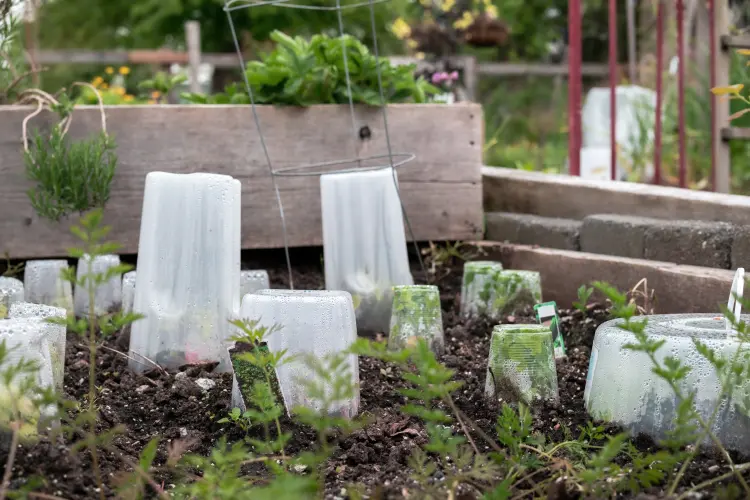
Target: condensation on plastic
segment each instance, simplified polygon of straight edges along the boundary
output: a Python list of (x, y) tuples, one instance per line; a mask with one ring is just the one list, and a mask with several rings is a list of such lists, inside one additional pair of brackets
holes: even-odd
[(396, 350), (415, 344), (417, 339), (425, 339), (436, 353), (442, 353), (444, 346), (444, 337), (440, 296), (438, 287), (426, 285), (393, 286), (393, 304), (388, 345), (390, 349)]
[(243, 270), (240, 274), (240, 300), (246, 295), (264, 289), (269, 289), (270, 285), (268, 273), (264, 270)]
[[(652, 372), (652, 362), (645, 353), (625, 349), (625, 344), (636, 342), (634, 335), (620, 328), (622, 320), (617, 319), (601, 324), (596, 332), (590, 359), (584, 396), (585, 407), (593, 417), (622, 425), (635, 434), (642, 432), (659, 439), (666, 437), (666, 432), (674, 428), (678, 401), (668, 383)], [(662, 365), (666, 356), (672, 356), (691, 368), (681, 387), (685, 393), (695, 391), (695, 408), (704, 419), (708, 420), (721, 392), (719, 379), (712, 365), (697, 351), (693, 339), (700, 340), (723, 358), (732, 359), (741, 343), (725, 328), (724, 316), (707, 314), (646, 315), (648, 322), (645, 331), (651, 341), (666, 341), (656, 352), (656, 358)], [(712, 431), (726, 447), (736, 450), (750, 450), (750, 380), (746, 379), (745, 383), (735, 387), (733, 400), (722, 402)], [(739, 356), (750, 356), (750, 347), (744, 346)], [(750, 316), (743, 315), (740, 320), (750, 324)]]
[[(62, 324), (45, 323), (42, 328), (47, 334), (50, 341), (49, 346), (55, 387), (61, 394), (63, 390), (65, 358), (66, 340), (66, 326)], [(45, 320), (49, 318), (53, 318), (66, 319), (68, 312), (63, 308), (25, 302), (16, 302), (10, 308), (9, 315), (9, 319), (24, 318), (33, 318)]]
[(24, 268), (24, 278), (25, 298), (26, 302), (64, 308), (69, 315), (74, 313), (72, 286), (70, 282), (62, 278), (61, 273), (69, 268), (68, 261), (60, 259), (61, 260), (37, 260), (27, 261)]
[[(120, 310), (121, 306), (122, 277), (118, 274), (97, 286), (94, 299), (94, 312), (97, 317)], [(103, 274), (113, 267), (120, 265), (120, 258), (116, 255), (105, 255), (97, 256), (92, 259), (87, 254), (78, 261), (76, 272), (78, 283), (87, 274)], [(87, 284), (83, 286), (77, 286), (74, 291), (75, 313), (77, 317), (87, 317), (90, 313), (90, 304)]]
[(493, 307), (499, 315), (506, 315), (513, 314), (525, 308), (533, 306), (542, 302), (542, 290), (540, 273), (535, 271), (517, 270), (502, 270), (498, 275), (495, 282), (494, 303)]
[(464, 264), (463, 276), (461, 294), (461, 314), (469, 316), (477, 316), (484, 315), (495, 316), (492, 299), (494, 292), (494, 284), (496, 277), (503, 269), (502, 263), (491, 261), (471, 261)]
[[(344, 351), (355, 341), (357, 336), (355, 315), (351, 295), (343, 291), (301, 290), (261, 290), (243, 298), (240, 314), (241, 319), (258, 320), (262, 326), (271, 327), (276, 324), (280, 328), (269, 336), (267, 341), (270, 352), (279, 352), (285, 349), (290, 361), (278, 367), (276, 371), (287, 412), (291, 412), (295, 406), (303, 406), (317, 410), (321, 410), (316, 401), (306, 395), (304, 386), (299, 381), (315, 379), (315, 374), (298, 356), (310, 354), (319, 358)], [(355, 417), (359, 408), (359, 378), (358, 359), (356, 355), (348, 355), (347, 360), (352, 383), (357, 385), (354, 397), (349, 401), (342, 401), (330, 406), (331, 413), (348, 418)]]
[(12, 304), (24, 301), (24, 297), (25, 295), (23, 282), (17, 279), (10, 277), (0, 277), (0, 319), (6, 317)]
[[(21, 360), (36, 362), (39, 369), (34, 376), (37, 387), (43, 389), (55, 387), (55, 382), (50, 351), (51, 342), (47, 323), (40, 318), (16, 318), (0, 320), (0, 342), (5, 342), (6, 348), (11, 350), (0, 365), (0, 373), (8, 367), (16, 364)], [(15, 385), (19, 380), (11, 381), (11, 387), (6, 386), (4, 381), (0, 381), (0, 399), (9, 393), (9, 389)], [(54, 406), (42, 408), (40, 413), (42, 417), (49, 417), (53, 416)], [(0, 425), (5, 423), (0, 421)]]
[(413, 281), (409, 267), (402, 211), (391, 168), (379, 170), (321, 175), (320, 179), (326, 289), (347, 291), (351, 293), (356, 307), (357, 326), (361, 332), (388, 332), (391, 313), (392, 299), (391, 287), (395, 285), (412, 285)]
[(129, 271), (122, 276), (122, 312), (125, 314), (132, 312), (135, 294), (136, 276), (136, 271)]
[(501, 397), (506, 400), (521, 398), (527, 405), (542, 400), (558, 400), (558, 383), (551, 332), (548, 326), (532, 325), (497, 325), (492, 331), (485, 388), (486, 395), (491, 398)]
[(141, 372), (153, 366), (144, 357), (166, 368), (175, 368), (183, 364), (216, 361), (220, 362), (217, 371), (231, 371), (226, 341), (233, 333), (228, 322), (239, 308), (241, 183), (229, 176), (205, 173), (177, 174), (151, 171), (146, 178), (140, 236), (133, 312), (146, 316), (132, 324), (129, 353), (131, 358), (129, 365), (134, 371)]

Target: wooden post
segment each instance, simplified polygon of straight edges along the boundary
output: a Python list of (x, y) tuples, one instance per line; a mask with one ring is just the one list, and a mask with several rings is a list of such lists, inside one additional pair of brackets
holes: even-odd
[(41, 84), (40, 72), (34, 70), (38, 69), (37, 53), (38, 45), (37, 8), (38, 10), (37, 0), (25, 0), (24, 5), (23, 21), (24, 29), (25, 49), (29, 64), (33, 72), (31, 76), (33, 86), (39, 88)]
[[(731, 193), (731, 160), (729, 143), (723, 139), (722, 128), (730, 126), (729, 119), (729, 100), (712, 95), (712, 165), (714, 181), (714, 191), (722, 193)], [(725, 87), (730, 84), (729, 80), (731, 55), (728, 48), (721, 43), (722, 36), (727, 35), (729, 30), (729, 15), (727, 2), (720, 0), (711, 0), (713, 13), (712, 20), (713, 33), (711, 39), (712, 48), (711, 53), (713, 87)]]
[(188, 54), (188, 64), (190, 84), (190, 91), (193, 93), (200, 93), (201, 89), (199, 81), (199, 72), (201, 61), (201, 50), (200, 23), (197, 21), (187, 21), (185, 24), (186, 38), (186, 46)]
[(627, 0), (626, 6), (627, 28), (628, 61), (629, 69), (629, 76), (630, 84), (633, 85), (637, 84), (638, 80), (637, 65), (637, 50), (636, 46), (637, 42), (636, 32), (635, 11), (635, 0)]

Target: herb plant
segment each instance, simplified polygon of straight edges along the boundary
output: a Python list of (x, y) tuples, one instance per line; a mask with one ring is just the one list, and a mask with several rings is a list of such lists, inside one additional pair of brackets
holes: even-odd
[[(385, 103), (407, 102), (424, 103), (429, 96), (440, 91), (422, 78), (414, 78), (414, 65), (392, 66), (387, 58), (376, 58), (363, 43), (349, 35), (332, 38), (322, 34), (314, 35), (310, 40), (300, 37), (291, 37), (279, 31), (274, 31), (269, 37), (278, 45), (274, 50), (257, 61), (247, 63), (246, 74), (256, 103), (263, 104), (305, 106), (316, 104), (340, 104), (349, 102), (349, 89), (347, 85), (347, 69), (350, 81), (351, 99), (355, 103), (377, 106), (382, 104), (379, 89), (378, 67)], [(245, 103), (248, 96), (239, 93), (236, 87), (228, 87), (226, 93), (209, 97), (198, 94), (183, 94), (183, 98), (194, 103)]]

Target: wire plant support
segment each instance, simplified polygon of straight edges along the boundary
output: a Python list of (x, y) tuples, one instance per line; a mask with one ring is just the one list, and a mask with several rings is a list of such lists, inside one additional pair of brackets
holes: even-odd
[(385, 3), (389, 0), (371, 0), (342, 5), (341, 0), (325, 0), (335, 2), (333, 5), (312, 5), (294, 2), (290, 0), (226, 0), (223, 9), (227, 15), (246, 90), (250, 101), (253, 118), (271, 177), (281, 219), (286, 260), (289, 277), (290, 289), (294, 288), (285, 214), (278, 184), (278, 177), (305, 176), (317, 176), (333, 173), (355, 172), (390, 168), (406, 226), (413, 243), (424, 277), (429, 278), (410, 222), (404, 206), (397, 180), (396, 169), (407, 164), (416, 157), (412, 153), (393, 152), (388, 125), (387, 105), (382, 84), (382, 72), (380, 64), (376, 65), (380, 106), (382, 112), (384, 136), (387, 153), (367, 156), (358, 156), (356, 144), (359, 137), (359, 129), (351, 89), (351, 81), (345, 41), (342, 37), (342, 48), (350, 117), (351, 117), (352, 157), (345, 159), (313, 163), (297, 166), (281, 168), (274, 168), (263, 133), (252, 89), (246, 72), (245, 63), (231, 12), (244, 9), (265, 6), (335, 12), (337, 17), (339, 36), (345, 36), (344, 28), (343, 11), (356, 8), (368, 6), (373, 43), (373, 55), (380, 61), (374, 8), (375, 4)]

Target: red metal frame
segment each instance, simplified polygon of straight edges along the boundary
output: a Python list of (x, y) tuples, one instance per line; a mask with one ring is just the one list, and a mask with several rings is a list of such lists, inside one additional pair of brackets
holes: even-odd
[(609, 71), (610, 101), (610, 146), (611, 150), (610, 163), (610, 176), (611, 180), (616, 180), (617, 176), (617, 153), (616, 130), (616, 98), (617, 76), (617, 37), (618, 33), (617, 26), (617, 7), (616, 0), (609, 0), (609, 55), (608, 59)]
[(568, 67), (569, 71), (568, 90), (568, 140), (569, 174), (576, 176), (580, 176), (580, 152), (582, 143), (581, 116), (582, 84), (582, 76), (581, 65), (582, 61), (581, 10), (581, 0), (570, 0), (568, 6)]
[(663, 53), (664, 35), (664, 0), (659, 0), (657, 11), (656, 72), (656, 93), (654, 151), (654, 176), (653, 183), (658, 185), (662, 183), (661, 176), (662, 150), (662, 117), (663, 85), (664, 57)]
[(685, 103), (685, 61), (686, 57), (685, 53), (684, 34), (684, 0), (677, 0), (677, 7), (678, 38), (677, 42), (678, 46), (678, 89), (679, 135), (679, 186), (683, 188), (687, 187), (687, 159), (685, 154), (686, 150)]

